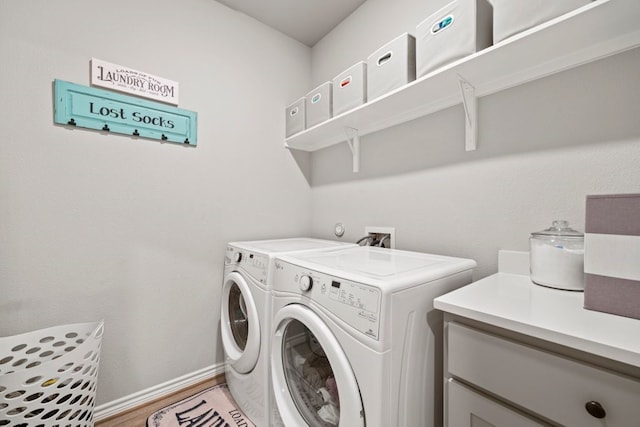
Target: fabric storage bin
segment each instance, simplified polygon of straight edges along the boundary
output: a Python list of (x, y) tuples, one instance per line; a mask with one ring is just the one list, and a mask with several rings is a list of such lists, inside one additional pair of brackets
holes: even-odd
[(19, 425), (25, 427), (62, 425), (85, 426), (93, 426), (93, 417), (101, 343), (104, 326), (102, 322), (58, 326), (18, 335), (0, 338), (0, 426), (11, 425)]
[(305, 106), (306, 112), (306, 126), (308, 128), (325, 121), (332, 117), (332, 84), (330, 81), (322, 84), (306, 95)]
[(285, 110), (286, 120), (286, 137), (293, 135), (302, 131), (306, 129), (305, 104), (305, 97), (302, 97), (289, 106)]
[(586, 209), (584, 259), (585, 283), (584, 308), (640, 319), (640, 194), (621, 194), (619, 195), (609, 195), (587, 196)]
[(361, 61), (347, 69), (332, 80), (333, 100), (333, 114), (334, 116), (350, 110), (365, 103), (367, 98), (366, 87), (366, 63)]
[(393, 90), (401, 87), (414, 80), (416, 76), (415, 59), (415, 38), (407, 33), (405, 33), (386, 44), (371, 54), (367, 59), (367, 100), (370, 101)]
[(515, 34), (540, 24), (591, 2), (593, 0), (489, 0), (493, 6), (493, 44), (497, 43)]
[(420, 77), (437, 68), (448, 63), (474, 53), (492, 45), (492, 6), (487, 0), (454, 0), (423, 21), (416, 28), (416, 75)]

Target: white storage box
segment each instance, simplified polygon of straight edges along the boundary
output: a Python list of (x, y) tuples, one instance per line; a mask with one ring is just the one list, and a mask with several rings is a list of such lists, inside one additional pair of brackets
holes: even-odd
[(334, 78), (332, 82), (333, 98), (333, 114), (334, 116), (350, 110), (365, 103), (367, 98), (366, 87), (366, 63), (361, 61), (346, 70)]
[(493, 44), (497, 43), (515, 34), (540, 24), (591, 2), (593, 0), (489, 0), (493, 6)]
[(285, 109), (286, 119), (286, 137), (293, 135), (306, 129), (305, 104), (305, 97), (303, 97), (298, 100), (289, 106)]
[(492, 45), (492, 7), (487, 0), (454, 0), (423, 21), (416, 27), (416, 75), (420, 77), (439, 67), (488, 47)]
[(326, 82), (307, 94), (305, 102), (306, 114), (306, 125), (308, 129), (315, 125), (325, 121), (332, 117), (332, 82)]
[(401, 87), (414, 80), (416, 76), (415, 59), (415, 38), (407, 32), (378, 49), (367, 58), (367, 100), (370, 101), (393, 90)]
[(40, 426), (69, 425), (84, 427), (94, 426), (93, 419), (101, 343), (104, 327), (102, 322), (58, 326), (13, 336), (0, 338), (0, 426), (8, 425), (30, 427)]

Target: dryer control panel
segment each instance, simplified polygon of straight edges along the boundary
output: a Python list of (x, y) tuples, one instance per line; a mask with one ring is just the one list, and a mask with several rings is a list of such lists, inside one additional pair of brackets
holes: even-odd
[(250, 275), (261, 283), (266, 284), (268, 277), (269, 258), (265, 255), (245, 250), (242, 250), (228, 245), (225, 260), (225, 267), (234, 265), (246, 271)]
[(304, 298), (312, 301), (319, 305), (343, 322), (369, 337), (378, 340), (380, 332), (381, 292), (377, 287), (332, 276), (312, 270), (306, 269), (277, 260), (275, 264), (275, 272), (273, 286), (274, 291), (285, 292), (300, 295)]

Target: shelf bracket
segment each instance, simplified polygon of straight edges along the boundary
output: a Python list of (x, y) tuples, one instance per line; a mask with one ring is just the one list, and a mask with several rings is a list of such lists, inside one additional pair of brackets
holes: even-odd
[(353, 159), (353, 172), (355, 173), (359, 172), (360, 164), (360, 143), (358, 130), (354, 128), (349, 127), (345, 127), (345, 132), (347, 140), (347, 143), (351, 151)]
[(477, 147), (478, 125), (478, 102), (475, 93), (475, 87), (462, 77), (463, 76), (458, 75), (465, 116), (465, 151), (474, 151)]

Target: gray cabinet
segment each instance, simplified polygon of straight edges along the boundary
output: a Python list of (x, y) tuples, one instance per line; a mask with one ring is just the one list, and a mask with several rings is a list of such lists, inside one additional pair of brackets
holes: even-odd
[(483, 330), (480, 324), (464, 324), (453, 317), (448, 316), (445, 325), (445, 422), (449, 427), (524, 426), (557, 425), (588, 427), (621, 427), (640, 426), (640, 378), (628, 375), (601, 365), (584, 361), (584, 356), (577, 360), (558, 346), (558, 352), (536, 346), (534, 342), (508, 332), (501, 334), (499, 329)]

